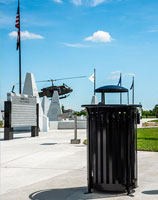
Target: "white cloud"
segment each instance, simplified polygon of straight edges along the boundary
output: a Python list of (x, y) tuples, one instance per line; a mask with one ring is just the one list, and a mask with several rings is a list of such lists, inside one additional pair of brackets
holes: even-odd
[(71, 0), (71, 2), (77, 6), (84, 5), (94, 7), (100, 4), (105, 2), (109, 2), (111, 0)]
[[(107, 77), (107, 79), (112, 80), (116, 80), (120, 78), (120, 73), (122, 72), (118, 71), (113, 71), (115, 72), (111, 72), (111, 74), (115, 74), (109, 77)], [(126, 73), (122, 73), (122, 76), (125, 77), (131, 76), (132, 77), (136, 75), (134, 73), (130, 73), (128, 72)]]
[[(98, 6), (98, 5), (103, 3), (107, 3), (111, 1), (123, 1), (121, 0), (68, 0), (74, 4), (74, 5), (79, 6), (83, 5), (93, 7)], [(58, 3), (63, 3), (63, 0), (51, 0)]]
[(120, 76), (121, 71), (117, 70), (119, 71), (114, 71), (110, 73), (114, 75), (111, 75), (113, 76), (107, 77), (107, 79), (112, 80), (117, 80), (121, 77)]
[(91, 0), (93, 1), (89, 1), (91, 2), (90, 5), (94, 7), (102, 3), (108, 1), (106, 0)]
[(110, 73), (114, 74), (120, 74), (122, 72), (118, 71), (115, 71)]
[(136, 75), (133, 73), (128, 73), (125, 75), (129, 76), (133, 76), (132, 77)]
[(61, 0), (52, 0), (55, 2), (59, 3), (63, 3), (63, 1)]
[(71, 0), (71, 2), (77, 6), (82, 5), (82, 0)]
[[(22, 33), (21, 31), (21, 39), (25, 40), (28, 39), (44, 39), (44, 37), (38, 34), (31, 33), (27, 31), (23, 31)], [(17, 31), (12, 31), (14, 32), (9, 33), (9, 35), (12, 39), (13, 38), (17, 37)]]
[(114, 75), (116, 76), (111, 76), (106, 79), (113, 80), (117, 80), (121, 77), (118, 75)]
[(63, 43), (65, 46), (70, 47), (81, 48), (85, 48), (90, 47), (90, 46), (78, 43), (73, 43), (75, 44), (69, 43)]
[[(122, 73), (124, 76), (135, 76), (135, 74), (130, 72), (126, 73)], [(113, 71), (115, 72), (111, 72), (111, 74), (119, 74), (122, 72), (120, 71)]]
[(84, 40), (88, 41), (97, 42), (105, 42), (103, 43), (107, 42), (111, 42), (113, 40), (109, 33), (108, 32), (100, 31), (96, 31), (98, 32), (94, 32), (93, 35), (86, 38)]

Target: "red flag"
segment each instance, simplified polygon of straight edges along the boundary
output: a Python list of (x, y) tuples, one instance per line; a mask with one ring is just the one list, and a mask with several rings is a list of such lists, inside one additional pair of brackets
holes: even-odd
[(16, 18), (16, 22), (15, 26), (18, 30), (17, 31), (17, 48), (16, 49), (18, 50), (20, 46), (20, 15), (19, 8), (19, 4), (18, 2), (18, 6)]

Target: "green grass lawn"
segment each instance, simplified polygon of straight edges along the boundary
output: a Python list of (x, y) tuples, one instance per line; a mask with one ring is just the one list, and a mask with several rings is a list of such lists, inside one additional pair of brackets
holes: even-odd
[[(153, 151), (158, 152), (158, 127), (153, 127), (155, 128), (139, 128), (137, 131), (137, 148), (138, 150), (149, 151)], [(87, 140), (85, 138), (84, 143), (85, 144), (87, 144)]]
[(147, 116), (147, 117), (143, 115), (142, 118), (156, 118), (156, 116)]
[(157, 124), (158, 120), (152, 120), (147, 122), (156, 122)]
[(141, 128), (137, 130), (137, 146), (138, 150), (150, 151), (154, 151), (158, 152), (158, 128), (156, 127), (154, 128)]

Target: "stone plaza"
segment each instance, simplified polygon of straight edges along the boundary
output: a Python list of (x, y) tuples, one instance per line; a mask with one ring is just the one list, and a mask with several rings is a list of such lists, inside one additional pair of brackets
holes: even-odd
[(70, 140), (74, 137), (74, 130), (55, 130), (47, 132), (41, 132), (38, 138), (30, 138), (31, 132), (15, 132), (14, 136), (14, 140), (4, 141), (3, 138), (3, 129), (0, 129), (0, 134), (1, 162), (0, 167), (1, 165), (0, 199), (5, 200), (63, 200), (106, 199), (113, 199), (124, 200), (133, 198), (139, 200), (149, 200), (147, 199), (157, 200), (158, 196), (158, 152), (146, 152), (138, 151), (138, 188), (136, 188), (134, 193), (129, 196), (125, 193), (121, 194), (113, 193), (104, 193), (96, 191), (94, 193), (86, 194), (87, 190), (87, 180), (86, 145), (83, 144), (83, 141), (86, 137), (86, 130), (78, 130), (78, 136), (81, 140), (81, 144), (70, 144)]

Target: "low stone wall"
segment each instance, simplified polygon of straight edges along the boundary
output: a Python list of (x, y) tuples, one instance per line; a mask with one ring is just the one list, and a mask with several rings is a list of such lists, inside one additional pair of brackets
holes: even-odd
[[(59, 130), (64, 129), (74, 129), (74, 120), (70, 120), (72, 121), (57, 121), (59, 122), (55, 121), (50, 121), (49, 124), (50, 130), (54, 130), (61, 129)], [(87, 127), (87, 121), (77, 121), (77, 129), (86, 129)]]

